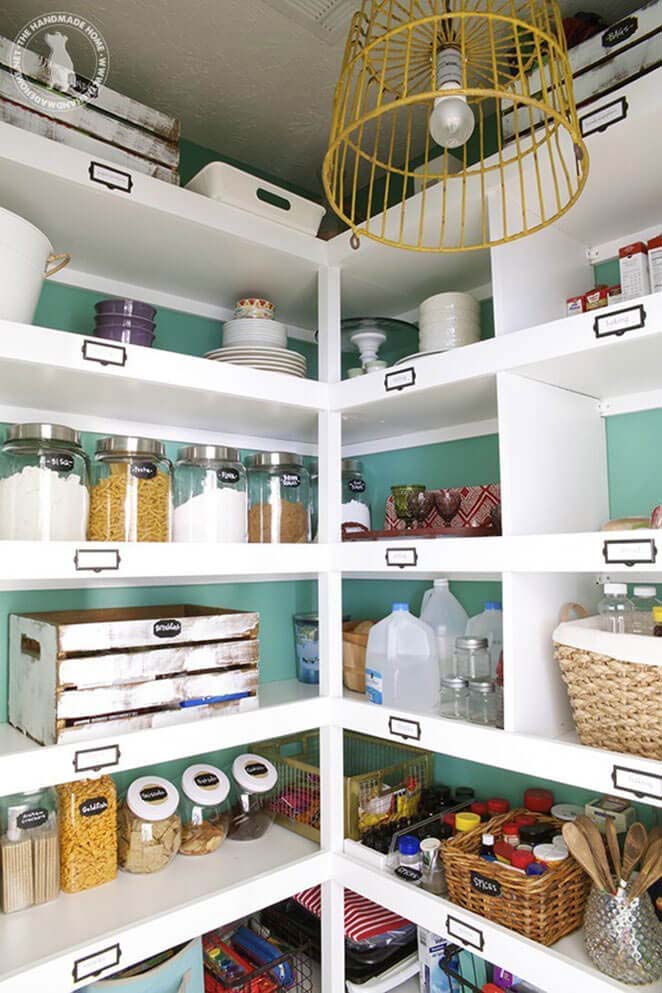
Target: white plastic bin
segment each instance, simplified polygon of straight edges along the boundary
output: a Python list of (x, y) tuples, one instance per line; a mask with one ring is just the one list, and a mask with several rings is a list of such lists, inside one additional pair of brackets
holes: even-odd
[(42, 281), (62, 269), (71, 260), (68, 254), (55, 255), (48, 239), (39, 229), (18, 215), (0, 207), (0, 319), (28, 324), (32, 323), (42, 287)]

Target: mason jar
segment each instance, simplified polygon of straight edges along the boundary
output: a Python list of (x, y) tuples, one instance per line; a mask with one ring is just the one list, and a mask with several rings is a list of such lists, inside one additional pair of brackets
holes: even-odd
[(469, 720), (474, 723), (489, 726), (496, 726), (497, 706), (497, 701), (494, 682), (488, 678), (469, 679)]
[(237, 449), (221, 446), (191, 446), (180, 449), (174, 472), (173, 541), (196, 542), (226, 542), (241, 543), (247, 541), (247, 515), (248, 511), (247, 474), (240, 460)]
[(371, 525), (370, 506), (362, 464), (359, 460), (345, 458), (342, 462), (342, 523), (358, 523), (370, 531)]
[(441, 717), (456, 720), (468, 720), (468, 707), (469, 685), (468, 680), (460, 676), (444, 676), (441, 680)]
[(165, 448), (162, 442), (150, 439), (117, 436), (101, 439), (97, 444), (92, 472), (93, 480), (91, 491), (88, 536), (90, 541), (139, 542), (168, 542), (171, 538), (171, 488), (172, 464), (165, 454)]
[(249, 542), (274, 543), (304, 543), (311, 541), (311, 497), (310, 477), (302, 456), (284, 452), (264, 452), (252, 455), (247, 459), (249, 494)]
[(189, 766), (182, 775), (180, 811), (182, 823), (182, 840), (179, 852), (184, 855), (203, 855), (212, 853), (221, 845), (227, 835), (229, 826), (229, 808), (228, 795), (231, 787), (228, 778), (222, 770), (205, 763), (200, 763)]
[(0, 536), (3, 540), (30, 541), (84, 541), (87, 533), (89, 506), (89, 460), (81, 445), (79, 432), (63, 425), (40, 423), (26, 423), (12, 425), (2, 448), (2, 464), (0, 470)]
[(488, 640), (484, 638), (466, 636), (457, 638), (455, 642), (454, 661), (454, 671), (456, 675), (469, 679), (483, 678), (488, 679), (491, 673)]

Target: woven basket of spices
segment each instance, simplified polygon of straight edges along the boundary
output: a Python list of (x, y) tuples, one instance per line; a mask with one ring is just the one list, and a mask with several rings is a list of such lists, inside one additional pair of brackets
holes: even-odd
[(558, 820), (521, 809), (503, 814), (467, 833), (457, 835), (443, 844), (442, 851), (450, 901), (464, 908), (548, 947), (582, 926), (584, 910), (591, 883), (589, 878), (571, 856), (541, 876), (529, 876), (499, 862), (489, 862), (480, 857), (482, 834), (489, 832), (499, 839), (504, 824), (523, 814), (535, 817), (536, 823), (548, 824), (560, 833), (563, 825)]

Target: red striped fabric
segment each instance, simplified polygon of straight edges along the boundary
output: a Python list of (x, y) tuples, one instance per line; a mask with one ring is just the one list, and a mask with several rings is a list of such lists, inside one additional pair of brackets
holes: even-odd
[[(409, 926), (411, 922), (350, 890), (345, 888), (344, 912), (345, 918), (345, 936), (356, 944), (382, 934)], [(321, 914), (321, 887), (318, 885), (295, 895), (294, 899), (306, 909), (319, 918)]]

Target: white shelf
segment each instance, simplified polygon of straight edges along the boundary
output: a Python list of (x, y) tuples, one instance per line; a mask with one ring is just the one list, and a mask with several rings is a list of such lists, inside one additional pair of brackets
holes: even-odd
[(0, 779), (3, 795), (39, 788), (45, 784), (56, 784), (90, 776), (90, 771), (75, 772), (78, 767), (77, 756), (89, 767), (91, 750), (101, 749), (99, 772), (118, 772), (136, 769), (173, 760), (244, 745), (278, 735), (295, 733), (323, 726), (329, 719), (328, 700), (318, 696), (318, 686), (307, 686), (294, 679), (259, 684), (259, 707), (249, 711), (198, 720), (192, 711), (184, 714), (183, 723), (128, 734), (99, 736), (73, 744), (42, 747), (8, 724), (0, 724)]
[[(465, 925), (464, 935), (475, 940), (478, 946), (482, 935), (483, 948), (467, 946), (468, 950), (524, 978), (529, 982), (551, 993), (564, 990), (586, 993), (616, 993), (634, 988), (614, 981), (596, 970), (589, 961), (584, 949), (582, 932), (578, 931), (549, 948), (532, 941), (442, 899), (399, 880), (389, 874), (372, 869), (345, 855), (334, 856), (334, 877), (366, 897), (456, 943), (461, 944), (453, 932)], [(662, 981), (656, 984), (636, 987), (644, 993), (662, 993)]]
[(72, 983), (72, 971), (76, 960), (97, 953), (117, 943), (121, 949), (120, 969), (284, 898), (329, 877), (329, 857), (311, 841), (275, 825), (262, 839), (252, 842), (225, 842), (216, 853), (200, 858), (179, 856), (166, 869), (149, 877), (119, 872), (116, 880), (101, 887), (72, 895), (62, 894), (50, 904), (3, 917), (0, 933), (0, 993), (32, 993), (39, 988), (53, 993), (66, 993), (90, 983), (90, 979)]

